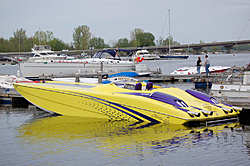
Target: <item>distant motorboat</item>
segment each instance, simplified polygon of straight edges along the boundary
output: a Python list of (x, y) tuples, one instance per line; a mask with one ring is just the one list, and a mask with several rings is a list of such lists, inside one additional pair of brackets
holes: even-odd
[(140, 57), (144, 59), (145, 60), (154, 60), (156, 58), (156, 54), (150, 54), (147, 50), (143, 49), (141, 50), (137, 50), (135, 54), (133, 56), (134, 59), (138, 57)]
[[(197, 69), (197, 67), (195, 66), (191, 66), (193, 67), (185, 67), (179, 68), (175, 70), (171, 73), (169, 74), (174, 75), (189, 75), (198, 74)], [(217, 73), (224, 72), (232, 67), (226, 66), (212, 66), (210, 67), (209, 68), (210, 72), (213, 73)], [(205, 67), (203, 66), (201, 66), (200, 71), (201, 74), (206, 73)]]
[(11, 61), (13, 60), (9, 57), (0, 57), (0, 61), (5, 61), (3, 62), (7, 61)]

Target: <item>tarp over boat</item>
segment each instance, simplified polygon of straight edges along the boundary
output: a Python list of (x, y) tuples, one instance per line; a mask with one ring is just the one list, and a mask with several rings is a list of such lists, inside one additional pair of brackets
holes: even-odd
[(120, 59), (118, 55), (117, 56), (117, 52), (124, 52), (133, 53), (133, 51), (124, 49), (118, 49), (114, 50), (105, 50), (97, 52), (96, 53), (94, 56), (94, 58), (102, 58), (103, 54), (104, 53), (108, 53), (109, 54), (116, 59)]

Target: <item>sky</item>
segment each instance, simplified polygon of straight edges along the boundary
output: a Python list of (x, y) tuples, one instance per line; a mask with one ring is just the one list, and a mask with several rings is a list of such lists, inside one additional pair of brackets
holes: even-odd
[(126, 38), (130, 40), (130, 32), (137, 28), (143, 29), (146, 32), (152, 33), (157, 41), (160, 37), (167, 38), (169, 29), (168, 18), (164, 27), (164, 25), (170, 8), (170, 33), (174, 40), (182, 44), (186, 44), (199, 43), (201, 39), (204, 43), (229, 41), (250, 40), (250, 0), (0, 0), (0, 37), (7, 39), (14, 36), (13, 32), (21, 28), (25, 29), (27, 37), (31, 37), (40, 29), (43, 31), (52, 31), (55, 37), (67, 43), (73, 42), (73, 33), (75, 28), (82, 25), (86, 25), (90, 27), (90, 31), (93, 36), (103, 38), (106, 44), (117, 41), (121, 38)]

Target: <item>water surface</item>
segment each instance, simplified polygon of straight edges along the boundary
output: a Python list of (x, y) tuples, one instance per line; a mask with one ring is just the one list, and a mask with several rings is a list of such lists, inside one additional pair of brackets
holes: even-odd
[[(250, 161), (250, 126), (238, 123), (222, 124), (216, 126), (204, 127), (188, 127), (180, 125), (176, 125), (136, 123), (124, 121), (112, 121), (114, 122), (78, 117), (54, 116), (35, 109), (23, 108), (14, 108), (4, 105), (0, 109), (0, 165), (6, 165), (10, 166), (23, 165), (92, 165), (96, 166), (103, 165), (210, 165), (249, 165)], [(168, 74), (179, 67), (195, 65), (198, 56), (204, 61), (204, 57), (200, 55), (190, 55), (187, 60), (169, 60), (143, 61), (151, 71), (161, 68), (164, 74)], [(226, 66), (244, 66), (249, 63), (250, 53), (245, 54), (225, 54), (209, 55), (211, 65)], [(19, 69), (19, 65), (0, 65), (0, 74), (16, 74)], [(189, 83), (161, 83), (165, 87), (193, 88), (195, 84)]]
[(0, 145), (1, 149), (0, 160), (0, 165), (198, 165), (249, 165), (250, 155), (250, 126), (243, 126), (238, 123), (222, 124), (217, 126), (203, 127), (188, 127), (180, 125), (176, 125), (137, 123), (122, 121), (110, 121), (78, 117), (56, 116), (52, 116), (41, 111), (30, 110), (26, 108), (15, 108), (0, 107)]

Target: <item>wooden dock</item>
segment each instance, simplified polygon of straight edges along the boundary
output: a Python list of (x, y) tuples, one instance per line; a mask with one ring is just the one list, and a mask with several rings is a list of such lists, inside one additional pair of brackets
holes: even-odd
[[(218, 73), (213, 73), (208, 76), (206, 76), (206, 74), (197, 75), (199, 74), (188, 75), (170, 75), (156, 74), (152, 74), (148, 77), (136, 77), (137, 79), (141, 81), (146, 80), (152, 82), (195, 82), (210, 82), (214, 83), (223, 81), (224, 80), (229, 76), (228, 74)], [(239, 76), (235, 75), (234, 78), (235, 80), (237, 76), (238, 77), (237, 80), (239, 81), (242, 79), (241, 76)]]
[(8, 61), (0, 61), (0, 65), (16, 65), (17, 63), (18, 62)]
[(14, 93), (0, 93), (0, 104), (13, 106), (14, 107), (28, 107), (29, 103), (25, 98), (13, 90), (14, 91), (10, 91)]
[[(169, 82), (175, 83), (173, 82), (185, 82), (194, 83), (195, 85), (200, 83), (204, 85), (200, 88), (210, 88), (213, 83), (235, 82), (242, 82), (243, 80), (243, 76), (242, 69), (240, 68), (235, 68), (235, 69), (227, 71), (228, 72), (218, 73), (212, 73), (208, 76), (205, 75), (207, 74), (200, 74), (202, 75), (197, 74), (191, 75), (179, 75), (161, 74), (158, 72), (153, 72), (147, 77), (135, 77), (140, 81), (156, 82), (160, 83)], [(9, 101), (10, 103), (14, 103), (14, 105), (20, 105), (19, 101), (23, 101), (24, 105), (27, 105), (27, 101), (19, 94), (15, 93), (7, 93), (9, 94), (4, 93), (0, 93), (0, 103), (4, 101)], [(232, 98), (234, 99), (228, 98), (229, 99), (222, 98), (218, 98), (219, 101), (227, 103), (233, 105), (245, 108), (246, 109), (250, 109), (250, 99), (240, 98)], [(78, 75), (81, 77), (97, 77), (97, 74), (87, 74), (85, 75)], [(53, 78), (52, 76), (42, 76), (41, 79), (44, 79)], [(102, 76), (108, 76), (104, 73), (102, 73)], [(237, 72), (234, 71), (237, 70)], [(198, 89), (196, 86), (195, 87)]]

